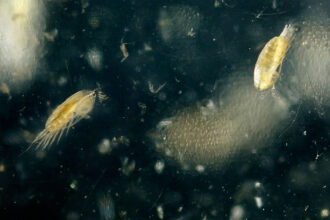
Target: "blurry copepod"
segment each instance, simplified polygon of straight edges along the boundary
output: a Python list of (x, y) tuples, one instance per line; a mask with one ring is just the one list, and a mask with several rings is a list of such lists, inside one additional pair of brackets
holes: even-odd
[(241, 77), (244, 71), (232, 72), (232, 77), (225, 81), (221, 87), (221, 91), (217, 90), (217, 95), (208, 102), (180, 109), (173, 115), (160, 121), (152, 131), (148, 132), (148, 137), (155, 143), (155, 149), (163, 154), (169, 159), (173, 159), (185, 170), (193, 169), (199, 173), (203, 173), (207, 170), (221, 168), (238, 157), (241, 157), (254, 151), (258, 151), (263, 147), (269, 145), (280, 131), (287, 125), (286, 120), (288, 117), (288, 104), (280, 98), (274, 97), (269, 93), (265, 94), (262, 99), (247, 77)]
[(94, 106), (97, 97), (99, 101), (103, 101), (107, 99), (107, 96), (98, 89), (93, 90), (82, 90), (77, 92), (68, 98), (61, 104), (55, 109), (46, 122), (45, 129), (39, 133), (30, 146), (36, 146), (36, 149), (40, 149), (45, 150), (48, 146), (52, 145), (55, 140), (59, 141), (63, 134), (65, 130), (69, 131), (70, 128), (76, 124), (82, 119), (89, 118), (89, 114), (92, 110)]
[(254, 86), (260, 91), (266, 90), (274, 85), (280, 75), (280, 69), (283, 61), (288, 50), (290, 46), (291, 42), (295, 29), (291, 24), (285, 26), (280, 36), (274, 37), (268, 42), (262, 50), (258, 58), (254, 71)]

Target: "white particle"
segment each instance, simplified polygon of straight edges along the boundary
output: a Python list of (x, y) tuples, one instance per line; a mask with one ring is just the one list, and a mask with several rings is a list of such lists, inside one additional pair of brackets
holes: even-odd
[(197, 172), (202, 173), (205, 171), (205, 167), (202, 165), (197, 165), (195, 168)]
[(244, 210), (242, 206), (238, 205), (234, 206), (231, 210), (231, 213), (229, 219), (232, 220), (239, 220), (243, 219), (244, 214)]
[(159, 160), (159, 161), (156, 162), (154, 168), (157, 174), (161, 174), (163, 172), (165, 165), (165, 163), (164, 162)]
[(264, 205), (263, 204), (261, 197), (254, 197), (256, 204), (257, 207), (260, 208)]
[(157, 208), (157, 214), (159, 219), (163, 219), (164, 217), (164, 211), (162, 206), (161, 205), (157, 206), (156, 210)]
[(102, 69), (103, 57), (102, 52), (96, 48), (92, 48), (87, 52), (86, 57), (88, 63), (91, 67), (92, 68), (96, 71), (100, 71)]
[(329, 210), (327, 209), (322, 209), (321, 212), (321, 217), (324, 218), (328, 217), (329, 215)]
[(105, 154), (110, 152), (111, 151), (110, 140), (106, 138), (105, 138), (103, 139), (102, 139), (100, 143), (98, 145), (98, 150), (100, 154)]

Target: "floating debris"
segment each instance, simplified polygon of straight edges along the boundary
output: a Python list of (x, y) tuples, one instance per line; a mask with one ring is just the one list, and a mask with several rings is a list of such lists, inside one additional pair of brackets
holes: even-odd
[(162, 84), (156, 89), (154, 89), (154, 85), (149, 81), (148, 82), (149, 91), (154, 94), (157, 94), (162, 88), (163, 90), (163, 87), (168, 83), (166, 82)]
[(4, 172), (6, 169), (4, 164), (2, 163), (0, 163), (0, 172)]
[(91, 67), (92, 68), (96, 71), (100, 71), (102, 69), (103, 63), (103, 57), (102, 53), (99, 49), (95, 48), (89, 49), (86, 55), (86, 58), (88, 63)]
[(111, 152), (112, 148), (111, 150), (111, 144), (109, 139), (107, 138), (103, 138), (105, 139), (102, 139), (100, 143), (99, 143), (97, 147), (100, 154), (106, 154), (110, 152)]
[(154, 168), (157, 174), (161, 174), (163, 171), (165, 167), (165, 165), (164, 161), (159, 160), (157, 161), (156, 162), (154, 166)]
[(116, 216), (115, 213), (115, 209), (114, 202), (111, 196), (107, 194), (107, 195), (101, 197), (98, 201), (99, 213), (102, 220), (114, 220)]
[(129, 176), (135, 169), (135, 162), (134, 160), (130, 161), (128, 157), (125, 157), (121, 159), (122, 165), (122, 167), (120, 169), (124, 175)]
[(77, 190), (77, 186), (78, 184), (77, 180), (73, 180), (70, 184), (70, 188), (74, 190)]
[(55, 29), (49, 32), (44, 32), (44, 36), (48, 41), (53, 42), (55, 41), (55, 39), (58, 35), (58, 31), (55, 27)]
[(121, 62), (123, 62), (128, 58), (129, 54), (127, 50), (126, 45), (128, 43), (123, 43), (122, 39), (121, 41), (120, 50), (121, 50), (123, 57), (121, 60)]
[(127, 146), (131, 145), (130, 144), (130, 140), (127, 137), (123, 136), (119, 136), (121, 137), (113, 137), (111, 143), (114, 147), (116, 147), (121, 144)]
[(321, 212), (321, 217), (324, 218), (329, 217), (329, 210), (327, 209), (322, 209)]
[(1, 93), (8, 95), (8, 99), (9, 101), (12, 97), (11, 96), (10, 90), (7, 84), (2, 82), (0, 85), (0, 89)]
[(197, 165), (195, 168), (195, 170), (199, 173), (203, 173), (205, 170), (205, 166), (201, 165)]
[(255, 196), (257, 197), (254, 197), (255, 202), (257, 207), (260, 208), (263, 206), (263, 202), (261, 197)]
[(240, 205), (235, 205), (237, 206), (232, 207), (231, 211), (230, 214), (231, 212), (229, 219), (232, 220), (243, 220), (243, 218), (245, 214), (244, 208)]
[(159, 219), (164, 219), (164, 210), (162, 205), (158, 205), (156, 208), (157, 212), (157, 215)]

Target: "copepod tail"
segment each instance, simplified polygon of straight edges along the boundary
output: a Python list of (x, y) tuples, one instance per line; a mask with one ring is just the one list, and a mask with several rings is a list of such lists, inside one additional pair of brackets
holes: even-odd
[(26, 149), (18, 155), (18, 158), (22, 156), (24, 154), (31, 150), (34, 146), (35, 149), (33, 150), (38, 150), (40, 147), (40, 141), (42, 141), (42, 139), (46, 136), (47, 132), (45, 129), (39, 133), (36, 138), (32, 141)]

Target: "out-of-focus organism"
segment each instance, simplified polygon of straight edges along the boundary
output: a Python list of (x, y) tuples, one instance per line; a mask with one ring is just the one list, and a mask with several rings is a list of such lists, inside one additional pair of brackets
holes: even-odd
[(170, 43), (174, 42), (178, 43), (177, 41), (181, 40), (185, 40), (190, 37), (188, 33), (194, 30), (194, 32), (198, 31), (201, 24), (202, 17), (201, 13), (194, 8), (187, 6), (183, 6), (175, 6), (165, 7), (160, 10), (159, 15), (158, 21), (158, 25), (162, 39), (167, 43)]
[(115, 213), (115, 209), (114, 202), (110, 195), (104, 195), (98, 200), (98, 204), (100, 217), (102, 220), (114, 220), (116, 216)]
[(259, 55), (254, 71), (254, 86), (260, 91), (262, 91), (272, 87), (280, 76), (280, 71), (282, 63), (289, 48), (292, 40), (295, 29), (291, 24), (285, 26), (280, 36), (275, 37), (270, 40), (264, 47)]
[(154, 140), (157, 150), (174, 159), (185, 169), (196, 168), (196, 172), (203, 172), (204, 169), (213, 168), (219, 168), (244, 152), (248, 153), (258, 151), (261, 147), (271, 143), (273, 139), (286, 125), (284, 121), (288, 116), (288, 103), (280, 97), (274, 97), (270, 94), (263, 94), (266, 96), (261, 97), (258, 91), (252, 86), (252, 80), (245, 77), (239, 77), (243, 72), (233, 73), (233, 78), (228, 79), (224, 84), (218, 98), (214, 98), (215, 101), (211, 101), (206, 105), (199, 105), (185, 108), (180, 110), (174, 115), (159, 122), (155, 130), (148, 135)]
[(129, 158), (127, 157), (123, 157), (122, 159), (121, 157), (122, 167), (120, 169), (124, 175), (128, 176), (135, 170), (135, 166), (136, 166), (135, 160), (129, 160)]
[(298, 24), (300, 28), (298, 33), (295, 35), (295, 39), (292, 43), (290, 51), (287, 56), (289, 61), (284, 64), (283, 69), (284, 70), (291, 73), (286, 80), (282, 80), (289, 89), (287, 91), (288, 96), (303, 100), (305, 105), (311, 110), (316, 111), (320, 117), (328, 121), (330, 120), (330, 111), (327, 110), (330, 108), (330, 30), (330, 19), (328, 15), (328, 11), (324, 11), (312, 8), (302, 15)]
[(129, 54), (127, 49), (126, 46), (127, 43), (124, 43), (122, 39), (121, 41), (120, 50), (121, 50), (123, 57), (121, 60), (121, 62), (123, 62), (128, 58)]
[(39, 133), (30, 146), (36, 146), (37, 151), (40, 149), (45, 150), (49, 146), (57, 139), (57, 143), (60, 140), (65, 130), (68, 132), (70, 128), (79, 122), (81, 120), (90, 118), (89, 114), (92, 110), (95, 104), (96, 98), (100, 101), (103, 101), (107, 99), (107, 96), (98, 89), (93, 90), (82, 90), (77, 92), (68, 98), (61, 104), (55, 109), (48, 119), (46, 123), (45, 129)]
[(243, 207), (244, 206), (238, 205), (234, 206), (231, 209), (229, 220), (242, 220), (245, 214), (245, 211)]
[(129, 138), (128, 138), (124, 136), (121, 136), (117, 137), (113, 137), (111, 143), (114, 147), (116, 147), (120, 145), (120, 144), (123, 145), (128, 146), (130, 145), (130, 141)]
[(43, 39), (43, 32), (45, 28), (44, 9), (43, 1), (39, 0), (16, 0), (6, 1), (0, 1), (0, 80), (6, 83), (11, 87), (13, 91), (22, 89), (26, 83), (28, 83), (33, 77), (38, 66), (38, 62), (42, 55), (41, 51)]
[(107, 138), (105, 138), (101, 140), (97, 147), (100, 154), (105, 154), (109, 153), (112, 149), (111, 148), (111, 144), (109, 139)]
[(0, 172), (4, 172), (6, 169), (4, 164), (2, 163), (0, 163)]
[(82, 7), (81, 13), (84, 14), (86, 10), (89, 6), (90, 5), (89, 0), (81, 0), (81, 9)]
[(2, 82), (0, 85), (0, 89), (1, 93), (8, 95), (8, 99), (10, 100), (12, 98), (10, 92), (10, 90), (7, 84)]
[(158, 205), (156, 208), (157, 212), (157, 215), (159, 219), (164, 219), (164, 209), (162, 205)]
[(88, 63), (91, 67), (92, 68), (96, 71), (100, 71), (102, 69), (103, 63), (103, 55), (101, 51), (99, 49), (95, 48), (90, 48), (92, 49), (89, 49), (86, 55), (86, 59)]
[(157, 23), (157, 27), (161, 38), (166, 46), (167, 46), (171, 49), (170, 56), (182, 61), (185, 61), (185, 63), (189, 63), (201, 56), (198, 53), (197, 41), (203, 21), (203, 15), (196, 7), (192, 7), (187, 5), (174, 5), (167, 7), (162, 7), (159, 12), (159, 15)]
[(161, 174), (163, 171), (165, 167), (165, 165), (164, 161), (160, 160), (158, 162), (157, 160), (154, 166), (154, 168), (157, 174)]

